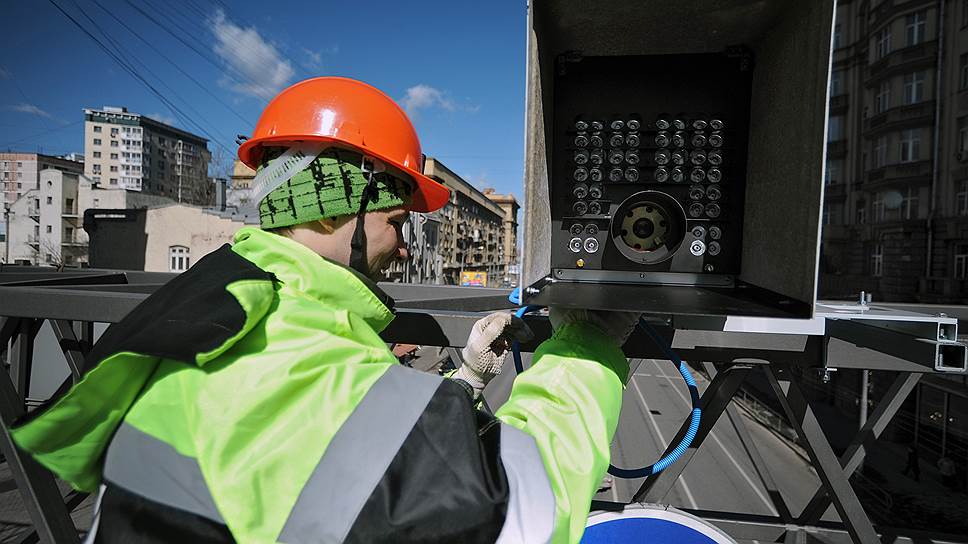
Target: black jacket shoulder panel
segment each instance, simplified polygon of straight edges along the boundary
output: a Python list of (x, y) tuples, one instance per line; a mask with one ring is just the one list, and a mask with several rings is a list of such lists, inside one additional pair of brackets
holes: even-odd
[(509, 487), (500, 457), (500, 431), (495, 419), (474, 409), (467, 394), (450, 380), (444, 380), (411, 431), (359, 514), (347, 538), (347, 542), (495, 542), (503, 526), (509, 497)]
[(85, 359), (85, 368), (89, 369), (102, 360), (116, 353), (127, 351), (193, 363), (196, 354), (214, 350), (242, 329), (246, 318), (244, 310), (226, 289), (227, 285), (236, 281), (249, 279), (274, 280), (274, 276), (237, 254), (227, 244), (203, 258), (187, 271), (177, 276), (146, 299), (122, 320), (108, 328)]

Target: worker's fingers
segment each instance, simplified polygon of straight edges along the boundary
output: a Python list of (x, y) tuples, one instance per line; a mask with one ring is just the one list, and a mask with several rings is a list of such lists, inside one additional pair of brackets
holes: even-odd
[(510, 321), (504, 331), (504, 336), (509, 337), (514, 340), (520, 342), (528, 342), (534, 338), (534, 333), (526, 323), (519, 316), (512, 315)]
[(483, 324), (483, 327), (481, 328), (482, 336), (488, 344), (493, 342), (504, 333), (505, 329), (511, 323), (512, 314), (505, 312), (495, 312), (478, 321), (478, 325)]

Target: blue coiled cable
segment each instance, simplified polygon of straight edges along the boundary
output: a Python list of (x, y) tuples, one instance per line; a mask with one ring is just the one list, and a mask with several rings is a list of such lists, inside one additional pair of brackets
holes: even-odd
[[(697, 434), (701, 419), (700, 397), (696, 383), (687, 366), (668, 344), (644, 318), (639, 320), (639, 325), (661, 349), (667, 358), (675, 364), (678, 371), (688, 386), (692, 404), (688, 430), (678, 445), (668, 454), (654, 464), (636, 469), (626, 469), (610, 465), (607, 473), (617, 477), (629, 479), (646, 477), (660, 472), (675, 462), (689, 447)], [(512, 353), (516, 372), (520, 373), (524, 371), (521, 359), (519, 343), (515, 341), (512, 346)], [(526, 314), (541, 307), (535, 306), (521, 306), (514, 314), (521, 319)], [(508, 299), (513, 303), (520, 306), (521, 302), (519, 289), (514, 289)]]

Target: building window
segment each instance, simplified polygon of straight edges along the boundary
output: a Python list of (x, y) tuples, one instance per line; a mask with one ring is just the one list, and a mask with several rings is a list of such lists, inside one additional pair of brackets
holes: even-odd
[(114, 165), (111, 165), (110, 167), (110, 171), (113, 172), (118, 172), (118, 166)]
[(170, 272), (183, 272), (189, 269), (190, 263), (189, 249), (184, 246), (170, 246), (169, 250), (170, 260)]
[(112, 146), (110, 147), (119, 147), (119, 144), (117, 140), (112, 140), (110, 145)]
[(98, 198), (94, 198), (93, 201), (93, 206), (94, 208), (98, 208), (99, 206), (99, 200)]
[(907, 46), (912, 46), (920, 43), (924, 41), (925, 37), (926, 11), (919, 11), (907, 16), (905, 28), (907, 41)]
[(899, 152), (900, 162), (912, 162), (920, 159), (920, 140), (918, 130), (914, 129), (909, 129), (901, 132), (901, 136), (899, 148)]
[(925, 77), (924, 72), (920, 71), (904, 75), (904, 104), (913, 104), (923, 100), (924, 92), (924, 85)]
[(93, 140), (93, 145), (101, 145), (102, 143), (101, 139), (97, 138), (96, 138), (94, 139)]
[(842, 175), (843, 161), (840, 159), (836, 159), (832, 160), (828, 160), (827, 164), (825, 180), (827, 185), (837, 184), (842, 182)]
[(875, 96), (875, 113), (881, 113), (887, 110), (890, 104), (890, 85), (889, 81), (882, 81)]
[(919, 216), (919, 188), (908, 187), (902, 199), (901, 208), (900, 212), (904, 219), (917, 219)]
[(46, 228), (46, 233), (52, 233), (52, 227), (51, 225), (47, 225)]
[(857, 224), (867, 224), (867, 215), (866, 202), (863, 200), (859, 200), (856, 205)]
[(110, 178), (109, 182), (111, 186), (112, 185), (117, 185), (118, 179), (116, 178)]
[(102, 131), (102, 127), (98, 125), (94, 125), (93, 128), (93, 132), (96, 133), (101, 133)]
[(843, 126), (844, 116), (830, 116), (828, 126), (828, 142), (832, 142), (841, 140), (844, 138), (843, 131)]
[(875, 141), (873, 149), (873, 168), (879, 168), (887, 164), (887, 136), (880, 136)]
[(832, 97), (841, 95), (844, 91), (843, 86), (843, 71), (839, 70), (835, 70), (831, 72), (830, 89), (830, 94)]
[(101, 158), (101, 152), (99, 151), (94, 151), (92, 155), (93, 155), (93, 158)]
[(101, 179), (100, 176), (93, 176), (92, 178), (92, 182), (95, 183), (100, 183)]
[(886, 27), (876, 34), (876, 47), (877, 59), (883, 58), (891, 52), (891, 43), (892, 35), (889, 27)]
[(871, 255), (871, 275), (874, 277), (882, 277), (883, 259), (883, 248), (882, 244), (876, 244)]
[(955, 248), (954, 261), (954, 277), (957, 279), (968, 279), (968, 244), (957, 244)]
[(960, 82), (959, 89), (963, 90), (968, 88), (968, 54), (962, 54), (960, 57)]
[(51, 196), (47, 196), (46, 199), (46, 204), (51, 205), (52, 203), (52, 198)]
[(956, 194), (956, 211), (957, 215), (968, 215), (968, 180), (962, 180), (959, 186), (959, 190)]
[(838, 23), (834, 25), (833, 42), (833, 49), (839, 49), (842, 45), (842, 24)]
[(112, 160), (117, 160), (119, 157), (118, 153), (112, 153), (111, 152), (110, 157)]
[(873, 210), (873, 221), (876, 222), (882, 221), (884, 219), (886, 210), (885, 204), (881, 193), (877, 193), (874, 197), (872, 206)]

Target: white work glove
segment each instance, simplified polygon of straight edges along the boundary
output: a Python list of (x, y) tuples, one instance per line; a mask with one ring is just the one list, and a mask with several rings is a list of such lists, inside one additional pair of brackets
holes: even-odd
[(471, 386), (476, 400), (491, 379), (500, 374), (508, 351), (514, 341), (527, 342), (534, 336), (523, 320), (507, 312), (495, 312), (477, 321), (472, 328), (466, 347), (462, 349), (463, 364), (451, 377), (462, 380)]
[(554, 331), (567, 323), (583, 322), (591, 324), (601, 330), (608, 336), (615, 340), (619, 346), (623, 345), (633, 331), (641, 316), (641, 313), (615, 311), (593, 310), (552, 307), (550, 311), (550, 321)]

